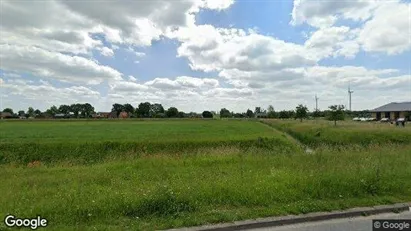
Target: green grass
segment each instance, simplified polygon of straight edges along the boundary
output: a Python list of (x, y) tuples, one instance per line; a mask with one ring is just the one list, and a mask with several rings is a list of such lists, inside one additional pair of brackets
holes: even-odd
[(0, 204), (0, 217), (10, 213), (23, 217), (41, 215), (49, 220), (50, 230), (123, 230), (127, 229), (142, 230), (151, 230), (205, 224), (276, 215), (297, 214), (354, 207), (407, 201), (411, 199), (411, 146), (377, 146), (372, 149), (336, 153), (327, 151), (317, 152), (313, 155), (299, 154), (280, 154), (248, 151), (244, 152), (234, 149), (200, 153), (196, 155), (176, 157), (161, 155), (143, 157), (126, 161), (114, 161), (88, 166), (17, 167), (7, 165), (0, 168), (2, 178)]
[(253, 139), (259, 137), (267, 137), (272, 136), (273, 130), (257, 124), (253, 121), (227, 120), (175, 120), (143, 121), (117, 121), (22, 121), (4, 122), (0, 121), (0, 143), (6, 143), (17, 142), (21, 143), (36, 142), (49, 143), (95, 141), (107, 141), (160, 142), (167, 141), (171, 142), (186, 141), (219, 141)]
[(409, 123), (407, 127), (395, 127), (395, 125), (374, 122), (370, 123), (364, 122), (338, 121), (337, 126), (334, 126), (333, 122), (321, 120), (315, 121), (305, 121), (301, 122), (292, 120), (264, 120), (265, 123), (277, 129), (287, 133), (302, 143), (311, 147), (318, 147), (326, 145), (337, 146), (366, 146), (376, 144), (394, 143), (395, 144), (411, 144), (411, 126)]
[[(261, 217), (334, 210), (355, 207), (411, 201), (411, 141), (401, 138), (411, 131), (408, 127), (402, 129), (383, 124), (356, 124), (349, 122), (340, 123), (337, 127), (326, 121), (305, 122), (266, 120), (269, 125), (253, 121), (226, 120), (136, 121), (0, 122), (0, 172), (2, 179), (0, 186), (0, 218), (12, 213), (19, 217), (34, 217), (39, 214), (49, 220), (49, 230), (153, 230), (231, 221)], [(281, 131), (285, 131), (302, 143), (311, 145), (316, 148), (313, 154), (305, 154), (294, 140)], [(0, 230), (4, 230), (4, 224), (0, 223)]]
[(69, 162), (73, 164), (91, 164), (111, 159), (137, 157), (143, 155), (161, 153), (168, 155), (192, 154), (199, 150), (210, 148), (235, 147), (245, 151), (251, 148), (268, 149), (272, 151), (293, 153), (299, 149), (283, 134), (265, 125), (252, 121), (224, 120), (225, 121), (211, 120), (183, 121), (104, 121), (48, 122), (10, 122), (0, 123), (1, 128), (0, 137), (0, 164), (12, 163), (17, 164), (26, 164), (33, 161), (40, 161), (44, 163), (63, 162)]

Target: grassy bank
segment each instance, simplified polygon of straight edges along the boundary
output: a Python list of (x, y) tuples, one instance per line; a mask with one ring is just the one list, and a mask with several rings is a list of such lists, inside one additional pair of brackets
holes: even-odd
[(121, 229), (150, 230), (203, 224), (277, 215), (306, 213), (316, 211), (326, 211), (351, 207), (408, 201), (411, 199), (411, 146), (375, 146), (371, 149), (335, 153), (324, 150), (311, 155), (299, 153), (289, 154), (256, 152), (252, 151), (244, 152), (235, 148), (227, 149), (215, 149), (211, 152), (205, 152), (187, 156), (152, 155), (123, 161), (109, 161), (91, 166), (52, 166), (15, 167), (4, 164), (0, 169), (2, 177), (0, 204), (0, 216), (11, 213), (21, 217), (41, 215), (49, 220), (49, 229), (56, 230), (117, 230)]
[(411, 144), (411, 126), (403, 127), (395, 127), (394, 125), (375, 122), (369, 123), (345, 121), (339, 121), (337, 126), (333, 126), (333, 122), (321, 120), (315, 121), (305, 121), (301, 122), (292, 120), (264, 120), (263, 122), (279, 130), (287, 133), (302, 143), (311, 147), (332, 146), (367, 146), (375, 144), (384, 144), (388, 143), (397, 144)]

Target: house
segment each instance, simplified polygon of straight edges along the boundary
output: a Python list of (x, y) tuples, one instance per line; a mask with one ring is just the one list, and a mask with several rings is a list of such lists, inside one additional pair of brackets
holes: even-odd
[(59, 114), (55, 114), (54, 117), (55, 118), (67, 118), (67, 115), (62, 113), (57, 113)]
[(0, 112), (0, 117), (1, 119), (6, 118), (10, 118), (14, 116), (10, 113), (8, 112), (7, 112)]
[(372, 117), (379, 121), (383, 118), (387, 118), (391, 120), (395, 120), (399, 118), (404, 118), (408, 120), (411, 120), (411, 102), (393, 102), (388, 104), (387, 104), (377, 108), (370, 110)]
[(109, 118), (109, 117), (111, 113), (112, 112), (100, 112), (93, 114), (92, 117), (95, 118)]
[(119, 118), (125, 119), (123, 118), (128, 118), (129, 116), (127, 112), (122, 112), (119, 114)]
[(260, 112), (262, 113), (257, 113), (255, 114), (255, 118), (268, 118), (268, 116), (266, 112)]

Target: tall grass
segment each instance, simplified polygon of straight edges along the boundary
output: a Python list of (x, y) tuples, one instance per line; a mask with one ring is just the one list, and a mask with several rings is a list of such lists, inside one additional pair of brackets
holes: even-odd
[(305, 121), (301, 123), (294, 121), (268, 120), (264, 120), (263, 122), (273, 127), (289, 134), (304, 144), (313, 147), (318, 147), (326, 145), (337, 146), (367, 146), (375, 144), (384, 144), (388, 143), (395, 144), (411, 144), (411, 128), (396, 127), (389, 124), (342, 122), (337, 126), (333, 126), (332, 123), (321, 121)]
[(293, 153), (301, 151), (295, 144), (283, 137), (274, 137), (269, 138), (262, 138), (238, 140), (214, 141), (190, 141), (168, 142), (137, 142), (125, 141), (79, 142), (53, 143), (43, 143), (39, 142), (25, 143), (0, 143), (0, 164), (27, 164), (34, 161), (39, 161), (46, 164), (52, 164), (60, 162), (64, 162), (74, 164), (92, 164), (102, 162), (108, 159), (135, 158), (146, 155), (153, 155), (161, 153), (164, 155), (178, 155), (191, 154), (195, 153), (199, 150), (218, 148), (237, 148), (243, 151), (255, 149), (263, 150), (275, 153)]
[(10, 165), (3, 165), (0, 172), (3, 178), (0, 188), (0, 216), (10, 213), (20, 217), (27, 217), (39, 215), (48, 218), (50, 230), (123, 230), (127, 229), (140, 230), (151, 230), (219, 222), (276, 215), (297, 214), (318, 211), (326, 211), (351, 207), (409, 201), (411, 197), (411, 145), (393, 147), (380, 145), (356, 151), (340, 151), (337, 156), (334, 151), (322, 150), (310, 155), (299, 153), (290, 154), (265, 152), (261, 150), (251, 150), (244, 152), (239, 149), (223, 149), (182, 156), (155, 155), (126, 160), (113, 160), (91, 166), (60, 166), (14, 167)]

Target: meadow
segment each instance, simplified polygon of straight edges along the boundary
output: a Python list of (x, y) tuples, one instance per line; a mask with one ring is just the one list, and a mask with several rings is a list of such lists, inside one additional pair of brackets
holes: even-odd
[(264, 123), (269, 125), (278, 130), (288, 134), (302, 143), (311, 147), (330, 146), (340, 147), (365, 146), (376, 144), (411, 144), (411, 124), (409, 123), (404, 127), (397, 127), (391, 123), (369, 122), (339, 121), (335, 127), (332, 122), (324, 120), (310, 120), (301, 122), (290, 120), (263, 120)]
[[(411, 201), (411, 142), (361, 143), (353, 149), (351, 144), (357, 142), (355, 136), (351, 136), (352, 142), (338, 143), (338, 150), (332, 140), (324, 138), (313, 145), (314, 152), (307, 155), (298, 143), (310, 144), (294, 134), (310, 134), (311, 129), (322, 129), (320, 137), (325, 133), (335, 135), (347, 131), (365, 129), (364, 134), (385, 129), (385, 134), (397, 135), (395, 127), (365, 124), (355, 126), (348, 122), (335, 128), (331, 123), (324, 122), (267, 120), (263, 123), (256, 121), (214, 120), (200, 121), (174, 121), (58, 122), (22, 122), (0, 123), (1, 152), (0, 217), (12, 213), (24, 218), (39, 215), (49, 220), (48, 230), (156, 230), (270, 216), (325, 211), (355, 207)], [(411, 130), (404, 128), (400, 134), (411, 135)], [(111, 131), (107, 136), (102, 135), (107, 128)], [(284, 133), (292, 130), (296, 133)]]

